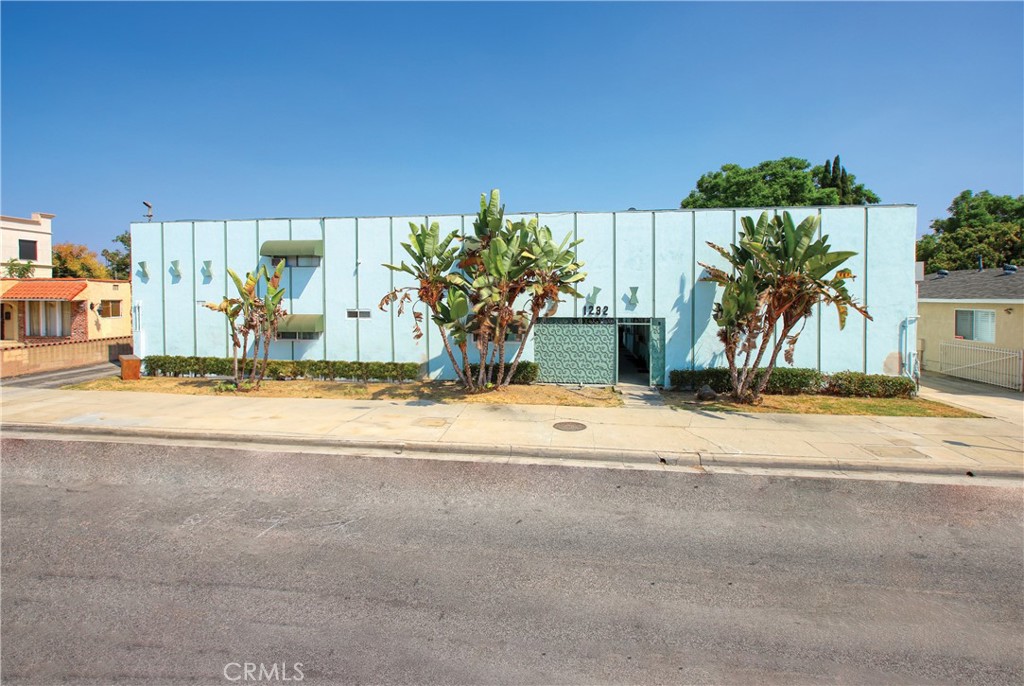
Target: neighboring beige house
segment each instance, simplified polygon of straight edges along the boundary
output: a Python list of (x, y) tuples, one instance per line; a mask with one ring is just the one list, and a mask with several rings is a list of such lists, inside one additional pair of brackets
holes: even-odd
[(1020, 390), (1024, 383), (1024, 274), (1008, 269), (962, 270), (929, 274), (919, 283), (918, 306), (918, 353), (923, 369)]
[(31, 219), (4, 216), (0, 216), (0, 263), (5, 264), (13, 258), (23, 263), (31, 261), (35, 270), (32, 277), (52, 277), (52, 230), (51, 223), (55, 215), (43, 213), (33, 213)]
[(3, 278), (0, 282), (0, 376), (7, 377), (36, 372), (82, 366), (116, 360), (118, 355), (130, 353), (132, 337), (130, 282), (98, 279), (52, 278), (15, 279)]

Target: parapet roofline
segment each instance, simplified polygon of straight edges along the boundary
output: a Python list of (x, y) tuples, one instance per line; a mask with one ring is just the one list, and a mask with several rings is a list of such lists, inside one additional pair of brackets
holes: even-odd
[[(632, 210), (571, 210), (549, 211), (506, 211), (506, 216), (533, 215), (613, 214), (684, 213), (697, 212), (726, 211), (761, 212), (768, 210), (849, 209), (904, 208), (918, 208), (916, 204), (893, 204), (853, 205), (825, 205), (803, 206), (698, 208), (679, 208)], [(296, 221), (338, 219), (411, 219), (427, 218), (434, 219), (453, 217), (471, 216), (476, 213), (443, 213), (438, 214), (404, 215), (399, 214), (389, 215), (310, 216), (304, 217), (263, 217), (202, 219), (198, 218), (134, 222), (130, 222), (130, 226), (144, 226), (148, 224), (203, 223), (213, 223), (251, 221)]]

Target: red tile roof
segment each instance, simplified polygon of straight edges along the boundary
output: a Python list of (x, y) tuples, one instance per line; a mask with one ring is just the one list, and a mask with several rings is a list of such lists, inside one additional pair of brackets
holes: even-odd
[(1, 298), (5, 300), (58, 300), (71, 301), (87, 288), (87, 283), (83, 281), (35, 280), (26, 280), (15, 285), (6, 291)]

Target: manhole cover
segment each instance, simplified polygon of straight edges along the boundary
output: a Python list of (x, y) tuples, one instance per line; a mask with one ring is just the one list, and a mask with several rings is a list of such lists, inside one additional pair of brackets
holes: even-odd
[(559, 422), (554, 424), (554, 428), (561, 431), (566, 431), (570, 432), (581, 431), (587, 428), (585, 424), (579, 422), (569, 421), (564, 422)]

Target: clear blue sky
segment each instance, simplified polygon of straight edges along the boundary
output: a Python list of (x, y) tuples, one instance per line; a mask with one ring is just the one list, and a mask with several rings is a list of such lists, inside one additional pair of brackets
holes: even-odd
[(2, 3), (2, 214), (56, 213), (55, 240), (85, 243), (98, 250), (143, 214), (142, 199), (155, 203), (157, 219), (337, 216), (473, 212), (480, 192), (500, 186), (510, 210), (613, 210), (675, 208), (702, 173), (732, 161), (745, 166), (791, 154), (819, 163), (839, 152), (847, 168), (888, 202), (920, 205), (920, 231), (964, 188), (1018, 195), (1024, 190), (1024, 3), (481, 4)]

